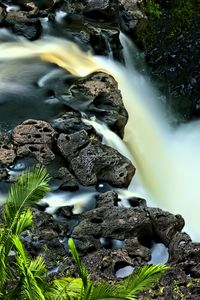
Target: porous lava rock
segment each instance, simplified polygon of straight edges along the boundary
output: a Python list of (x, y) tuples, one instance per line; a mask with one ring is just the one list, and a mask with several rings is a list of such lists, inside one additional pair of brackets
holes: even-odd
[(95, 115), (97, 119), (105, 123), (115, 132), (121, 137), (123, 137), (124, 129), (127, 122), (128, 117), (127, 113), (123, 104), (121, 93), (116, 82), (113, 77), (103, 73), (97, 73), (76, 81), (65, 90), (65, 94), (63, 100), (64, 103), (77, 110), (84, 111), (90, 115)]
[[(10, 141), (8, 136), (0, 133), (0, 165), (7, 166), (10, 164), (12, 164), (14, 162), (16, 155), (13, 144)], [(3, 172), (2, 174), (4, 174)]]
[(123, 187), (127, 187), (129, 184), (135, 172), (135, 168), (129, 160), (120, 154), (116, 150), (112, 148), (102, 144), (97, 140), (90, 138), (86, 131), (82, 130), (82, 131), (67, 135), (65, 134), (60, 134), (57, 141), (57, 146), (61, 153), (67, 161), (80, 183), (84, 185), (93, 185), (100, 181), (104, 181), (109, 183), (114, 186)]
[(12, 137), (13, 141), (17, 148), (17, 155), (21, 157), (24, 156), (32, 156), (40, 162), (47, 163), (53, 160), (55, 156), (51, 149), (56, 135), (56, 132), (47, 122), (39, 120), (29, 119), (14, 128), (12, 132)]
[(51, 121), (51, 124), (54, 129), (58, 132), (60, 132), (68, 134), (74, 133), (77, 131), (85, 130), (86, 132), (91, 133), (92, 133), (93, 129), (93, 127), (85, 124), (81, 119), (81, 115), (80, 112), (76, 111), (68, 111), (56, 118)]
[(23, 242), (30, 255), (34, 258), (39, 255), (41, 255), (47, 265), (49, 270), (59, 265), (60, 261), (65, 257), (66, 253), (64, 246), (60, 243), (59, 239), (61, 235), (66, 233), (68, 227), (67, 224), (62, 223), (62, 228), (60, 228), (58, 224), (56, 224), (52, 216), (48, 214), (33, 207), (31, 209), (33, 213), (33, 226), (26, 232), (21, 236)]

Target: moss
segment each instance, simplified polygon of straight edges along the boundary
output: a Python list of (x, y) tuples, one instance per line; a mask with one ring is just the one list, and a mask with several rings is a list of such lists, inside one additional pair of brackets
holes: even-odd
[(152, 19), (156, 19), (160, 17), (161, 11), (160, 13), (160, 8), (159, 4), (154, 1), (156, 0), (146, 0), (146, 4), (145, 5), (144, 10), (151, 20)]
[(138, 26), (137, 31), (137, 38), (138, 42), (142, 44), (144, 47), (148, 47), (152, 46), (155, 40), (156, 32), (156, 25), (157, 21), (160, 17), (161, 13), (159, 4), (154, 0), (146, 0), (144, 3), (144, 11), (146, 14), (148, 18), (146, 19), (141, 20)]
[(162, 40), (164, 42), (170, 41), (175, 39), (183, 32), (191, 29), (192, 26), (199, 20), (200, 16), (200, 2), (197, 0), (177, 0), (172, 2), (171, 6), (167, 8), (162, 6), (162, 1), (156, 0), (145, 0), (144, 3), (144, 10), (147, 16), (147, 19), (141, 20), (139, 25), (137, 29), (137, 41), (145, 48), (153, 47)]
[(169, 36), (173, 37), (177, 35), (183, 31), (184, 30), (188, 30), (192, 25), (195, 19), (200, 16), (199, 12), (197, 8), (197, 1), (195, 0), (176, 0), (178, 1), (174, 1), (174, 2), (171, 13), (172, 19), (171, 23), (172, 25), (171, 31), (169, 35)]

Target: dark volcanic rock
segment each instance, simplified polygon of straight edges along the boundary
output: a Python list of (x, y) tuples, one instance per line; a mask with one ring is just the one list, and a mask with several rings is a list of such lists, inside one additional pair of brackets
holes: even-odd
[(17, 144), (21, 145), (26, 144), (46, 144), (51, 145), (55, 137), (56, 133), (54, 129), (46, 122), (45, 121), (29, 119), (25, 121), (21, 124), (14, 128), (12, 134), (13, 141)]
[(68, 134), (74, 133), (77, 131), (85, 130), (87, 132), (91, 133), (93, 128), (92, 127), (92, 126), (85, 125), (81, 120), (81, 114), (77, 111), (71, 111), (67, 112), (55, 119), (51, 121), (51, 124), (52, 126), (56, 131)]
[(4, 21), (6, 27), (11, 28), (12, 32), (18, 35), (22, 35), (28, 39), (33, 40), (34, 40), (40, 37), (42, 27), (41, 26), (39, 19), (35, 18), (29, 18), (28, 14), (24, 12), (20, 11), (12, 11), (8, 12)]
[(115, 23), (117, 22), (118, 12), (118, 1), (116, 0), (97, 0), (99, 1), (91, 0), (81, 0), (83, 1), (75, 0), (69, 0), (66, 6), (66, 12), (72, 14), (84, 15), (90, 19), (94, 19), (100, 22), (104, 22)]
[(70, 172), (66, 167), (62, 167), (58, 170), (57, 174), (54, 175), (54, 179), (56, 180), (60, 180), (59, 189), (62, 190), (74, 191), (78, 189), (78, 184), (77, 180)]
[(124, 128), (127, 122), (128, 116), (123, 104), (121, 93), (118, 89), (117, 82), (110, 76), (103, 73), (97, 73), (82, 79), (77, 80), (73, 84), (69, 86), (65, 93), (63, 97), (63, 102), (67, 105), (75, 109), (79, 109), (80, 111), (84, 111), (91, 115), (95, 115), (97, 119), (107, 124), (111, 129), (122, 137), (123, 137)]
[(166, 212), (158, 208), (146, 208), (147, 211), (151, 220), (154, 230), (155, 233), (159, 240), (167, 246), (168, 246), (171, 240), (175, 234), (183, 229), (184, 225), (185, 225), (184, 220), (181, 215), (174, 215), (168, 212)]
[(98, 0), (100, 1), (92, 0), (85, 0), (85, 5), (83, 10), (83, 14), (88, 17), (93, 19), (101, 21), (103, 20), (104, 22), (107, 21), (112, 22), (112, 21), (116, 22), (118, 15), (118, 1), (114, 0)]
[(58, 147), (63, 156), (66, 158), (76, 176), (83, 185), (91, 185), (95, 184), (99, 181), (105, 181), (115, 186), (123, 187), (127, 187), (129, 184), (135, 171), (135, 169), (131, 163), (128, 159), (124, 157), (115, 150), (107, 146), (102, 144), (96, 140), (92, 140), (85, 131), (81, 131), (74, 134), (68, 135), (60, 134), (58, 138)]
[[(13, 144), (10, 142), (8, 136), (0, 133), (0, 165), (8, 166), (8, 165), (13, 163), (15, 159), (16, 155), (15, 153)], [(2, 176), (4, 173), (3, 171)]]
[(14, 128), (12, 134), (12, 138), (14, 142), (17, 146), (17, 156), (32, 156), (40, 162), (47, 163), (53, 160), (55, 156), (51, 149), (55, 138), (56, 134), (55, 130), (45, 121), (35, 120), (30, 119), (25, 121), (21, 124)]
[(67, 224), (62, 223), (62, 231), (59, 226), (60, 225), (55, 224), (54, 218), (46, 213), (42, 212), (35, 208), (32, 208), (33, 216), (33, 226), (27, 233), (23, 234), (22, 239), (24, 243), (26, 248), (31, 255), (34, 258), (40, 254), (43, 258), (48, 268), (49, 269), (53, 267), (59, 266), (60, 261), (64, 258), (66, 253), (62, 245), (59, 240), (59, 236), (67, 231)]
[(17, 156), (22, 157), (27, 156), (31, 156), (35, 158), (38, 162), (46, 164), (50, 162), (55, 159), (55, 155), (51, 150), (48, 145), (44, 144), (27, 144), (19, 146), (18, 145), (17, 152)]
[(190, 274), (191, 276), (196, 278), (200, 278), (200, 243), (192, 243), (192, 242), (189, 236), (185, 233), (180, 232), (175, 235), (174, 235), (171, 241), (169, 246), (170, 256), (170, 261), (173, 266), (177, 266), (177, 265), (182, 268), (181, 269), (185, 270), (186, 274)]

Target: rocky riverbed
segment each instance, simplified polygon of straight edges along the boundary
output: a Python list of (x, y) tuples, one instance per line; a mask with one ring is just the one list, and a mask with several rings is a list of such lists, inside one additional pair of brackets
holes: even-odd
[[(153, 246), (162, 244), (167, 254), (165, 261), (171, 266), (156, 287), (140, 296), (139, 299), (151, 298), (156, 299), (200, 299), (200, 243), (194, 243), (186, 232), (182, 232), (184, 221), (180, 215), (174, 215), (157, 208), (148, 207), (144, 199), (133, 197), (129, 198), (129, 208), (121, 206), (121, 197), (118, 189), (126, 189), (135, 173), (135, 168), (130, 161), (116, 150), (102, 143), (103, 137), (91, 126), (83, 122), (82, 117), (83, 113), (104, 123), (120, 137), (123, 137), (124, 130), (128, 117), (117, 82), (111, 77), (101, 72), (79, 79), (61, 72), (56, 79), (45, 81), (45, 86), (40, 86), (43, 96), (60, 105), (54, 115), (46, 115), (44, 119), (39, 119), (29, 111), (20, 117), (21, 122), (8, 130), (0, 124), (0, 187), (7, 189), (7, 184), (13, 181), (13, 172), (21, 161), (39, 162), (46, 165), (52, 177), (52, 191), (58, 193), (78, 193), (86, 189), (94, 194), (93, 204), (88, 207), (80, 214), (74, 214), (73, 207), (69, 206), (60, 207), (53, 216), (45, 212), (45, 206), (41, 205), (33, 208), (34, 218), (34, 227), (22, 237), (27, 249), (32, 256), (42, 255), (52, 276), (58, 277), (68, 274), (76, 275), (76, 270), (67, 254), (67, 237), (72, 236), (85, 264), (94, 280), (103, 279), (116, 280), (116, 274), (119, 269), (129, 266), (134, 268), (152, 261)], [(68, 1), (57, 0), (31, 1), (25, 0), (11, 1), (0, 1), (0, 27), (9, 30), (0, 37), (2, 41), (12, 39), (18, 35), (33, 41), (48, 34), (74, 40), (79, 46), (96, 54), (107, 55), (123, 63), (122, 47), (119, 38), (120, 29), (130, 36), (142, 50), (149, 67), (149, 75), (159, 84), (160, 90), (170, 99), (169, 94), (176, 97), (166, 103), (177, 111), (181, 104), (181, 119), (197, 118), (199, 95), (197, 91), (200, 77), (198, 71), (199, 33), (196, 29), (199, 23), (194, 13), (194, 22), (172, 34), (167, 21), (173, 13), (172, 1), (156, 1), (160, 6), (160, 14), (158, 19), (152, 21), (152, 15), (147, 6), (148, 1), (138, 0), (97, 0)], [(148, 21), (154, 22), (154, 39), (150, 39), (147, 33)], [(0, 110), (4, 109), (6, 100), (1, 102)], [(8, 90), (4, 95), (4, 99), (11, 97)], [(31, 87), (31, 93), (35, 92), (35, 81)], [(16, 117), (10, 115), (7, 119)], [(10, 37), (8, 32), (15, 35)], [(51, 105), (48, 100), (47, 105)]]

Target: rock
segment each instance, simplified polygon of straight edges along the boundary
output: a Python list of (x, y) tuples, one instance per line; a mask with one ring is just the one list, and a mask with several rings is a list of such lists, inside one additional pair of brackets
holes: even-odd
[(2, 6), (0, 2), (0, 24), (3, 22), (6, 16), (6, 11), (4, 6), (3, 5)]
[(118, 89), (117, 82), (110, 76), (103, 73), (98, 73), (76, 81), (66, 89), (65, 93), (66, 101), (62, 100), (65, 104), (75, 109), (79, 109), (80, 111), (84, 111), (90, 115), (96, 115), (97, 119), (107, 124), (111, 129), (122, 137), (123, 137), (124, 128), (127, 122), (128, 117), (127, 113), (123, 104), (121, 93)]
[[(59, 262), (65, 255), (65, 251), (63, 245), (59, 241), (61, 230), (58, 225), (55, 224), (53, 217), (44, 212), (39, 211), (37, 208), (32, 208), (33, 216), (33, 227), (28, 231), (22, 235), (22, 240), (26, 248), (31, 256), (35, 258), (36, 256), (41, 255), (45, 262), (48, 269), (50, 269), (53, 267), (59, 266)], [(62, 223), (62, 230), (64, 230), (62, 234), (66, 233), (67, 229), (67, 224)], [(64, 229), (65, 226), (65, 231)]]
[(178, 266), (193, 277), (198, 278), (200, 278), (200, 243), (192, 243), (192, 242), (189, 236), (185, 233), (177, 233), (172, 239), (169, 246), (170, 260), (171, 264), (174, 266)]
[(102, 22), (115, 23), (117, 22), (118, 12), (118, 2), (115, 0), (101, 0), (97, 1), (93, 0), (85, 0), (81, 1), (75, 0), (69, 0), (65, 8), (67, 13), (70, 14), (84, 15), (85, 16), (96, 21)]
[(55, 130), (47, 123), (48, 122), (37, 120), (30, 119), (25, 121), (21, 124), (14, 128), (12, 134), (12, 138), (17, 147), (17, 156), (23, 157), (24, 156), (31, 156), (38, 160), (39, 162), (44, 163), (48, 163), (54, 159), (55, 155), (51, 150), (56, 134)]
[(5, 25), (11, 29), (13, 33), (24, 36), (25, 37), (30, 40), (34, 40), (36, 39), (40, 36), (42, 28), (39, 19), (35, 18), (29, 18), (28, 14), (24, 12), (20, 11), (11, 11), (7, 13), (5, 20)]
[[(139, 208), (124, 208), (110, 205), (97, 208), (82, 214), (80, 222), (72, 231), (72, 237), (82, 242), (77, 245), (81, 252), (86, 253), (90, 252), (89, 249), (98, 250), (100, 247), (99, 237), (105, 237), (112, 240), (114, 239), (124, 241), (126, 240), (126, 246), (128, 250), (131, 242), (133, 246), (133, 239), (136, 238), (134, 242), (137, 248), (144, 244), (144, 247), (149, 246), (153, 237), (152, 234), (152, 228), (150, 219), (146, 216), (146, 212)], [(148, 254), (146, 258), (148, 260), (149, 256), (149, 252), (147, 250)], [(105, 197), (108, 197), (107, 192)], [(132, 257), (132, 251), (131, 254)]]
[(90, 140), (88, 135), (85, 131), (81, 131), (76, 133), (68, 135), (62, 134), (59, 135), (57, 143), (59, 149), (61, 153), (66, 159), (70, 165), (74, 173), (80, 182), (84, 185), (91, 185), (95, 184), (99, 181), (105, 181), (109, 183), (114, 186), (123, 187), (127, 187), (129, 184), (135, 171), (135, 169), (131, 163), (128, 159), (124, 157), (115, 150), (94, 140)]
[(161, 209), (157, 208), (147, 208), (146, 210), (151, 220), (154, 231), (156, 235), (162, 243), (168, 246), (171, 241), (173, 237), (176, 233), (181, 231), (184, 226), (185, 225), (184, 220), (181, 215), (174, 215), (168, 212), (162, 211)]
[[(86, 265), (88, 270), (91, 275), (91, 278), (96, 281), (101, 280), (99, 279), (112, 280), (116, 280), (116, 276), (115, 273), (121, 268), (128, 265), (132, 266), (132, 260), (128, 255), (127, 251), (119, 249), (114, 251), (110, 249), (100, 249), (100, 250), (93, 253), (90, 253), (86, 256), (83, 259), (84, 264)], [(102, 274), (102, 269), (103, 271), (103, 277)]]
[(77, 131), (85, 130), (87, 132), (91, 133), (93, 130), (92, 126), (88, 126), (84, 124), (81, 120), (81, 114), (77, 111), (70, 111), (65, 113), (59, 117), (51, 121), (51, 124), (52, 126), (56, 131), (68, 134), (74, 133)]
[[(16, 156), (13, 144), (10, 142), (8, 136), (0, 133), (0, 165), (8, 166), (8, 165), (13, 163), (15, 159)], [(2, 176), (4, 173), (3, 171)]]
[(56, 135), (56, 133), (54, 129), (46, 122), (45, 121), (29, 119), (25, 121), (13, 129), (12, 136), (13, 141), (17, 144), (21, 145), (28, 144), (46, 144), (51, 145)]
[(27, 144), (19, 146), (18, 145), (17, 151), (17, 155), (18, 157), (31, 156), (41, 163), (47, 164), (54, 160), (55, 159), (55, 155), (51, 150), (48, 145), (44, 144)]
[(78, 185), (77, 179), (74, 177), (66, 167), (61, 167), (58, 171), (58, 173), (53, 176), (55, 180), (60, 180), (59, 190), (75, 191), (79, 188)]
[(114, 0), (98, 0), (100, 1), (92, 0), (85, 0), (85, 5), (83, 11), (83, 15), (85, 15), (87, 17), (100, 21), (114, 22), (116, 23), (118, 15), (118, 1)]
[(119, 9), (120, 21), (120, 25), (121, 29), (124, 33), (131, 34), (137, 25), (139, 20), (144, 19), (146, 19), (146, 15), (144, 12), (143, 4), (143, 0), (119, 0)]
[(109, 207), (117, 206), (118, 201), (118, 197), (117, 193), (112, 191), (109, 191), (99, 195), (97, 203), (97, 208), (103, 207), (107, 207), (109, 210)]
[(1, 164), (0, 167), (0, 181), (8, 176), (8, 174), (5, 168), (1, 167)]

